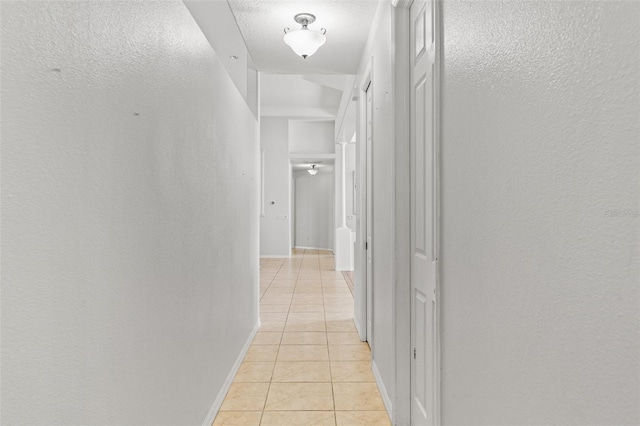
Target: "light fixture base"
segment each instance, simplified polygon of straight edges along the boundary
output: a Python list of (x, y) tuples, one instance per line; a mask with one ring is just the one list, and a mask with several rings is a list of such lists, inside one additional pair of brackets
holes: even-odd
[(296, 22), (301, 25), (306, 26), (315, 22), (316, 18), (313, 14), (307, 13), (300, 13), (294, 16), (295, 23)]

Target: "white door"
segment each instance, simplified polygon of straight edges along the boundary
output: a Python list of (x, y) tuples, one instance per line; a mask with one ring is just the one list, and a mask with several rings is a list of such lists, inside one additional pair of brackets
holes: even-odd
[(415, 0), (411, 7), (411, 210), (411, 337), (413, 348), (411, 371), (411, 425), (435, 425), (437, 421), (438, 362), (436, 280), (437, 255), (436, 250), (437, 214), (437, 176), (435, 119), (436, 47), (434, 30), (435, 0)]
[(372, 261), (373, 202), (373, 164), (372, 157), (373, 149), (372, 145), (373, 141), (373, 104), (372, 102), (373, 90), (371, 82), (369, 82), (366, 92), (365, 122), (366, 126), (365, 136), (366, 146), (366, 240), (365, 244), (366, 252), (366, 316), (367, 342), (371, 348), (373, 345), (373, 328), (372, 324), (373, 312), (373, 284)]

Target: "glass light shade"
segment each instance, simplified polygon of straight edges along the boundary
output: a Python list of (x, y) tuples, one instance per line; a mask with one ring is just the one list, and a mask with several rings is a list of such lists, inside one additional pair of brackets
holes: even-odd
[(318, 32), (304, 29), (303, 29), (289, 31), (284, 37), (284, 42), (291, 47), (292, 50), (298, 55), (306, 59), (308, 57), (314, 54), (318, 49), (321, 46), (326, 42), (326, 37), (322, 34)]
[(316, 169), (308, 169), (307, 171), (311, 176), (312, 174), (312, 176), (317, 174), (318, 172), (318, 170)]

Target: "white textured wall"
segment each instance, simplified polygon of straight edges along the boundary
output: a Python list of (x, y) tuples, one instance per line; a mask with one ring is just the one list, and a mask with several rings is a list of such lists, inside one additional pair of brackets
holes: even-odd
[(373, 151), (372, 155), (373, 167), (373, 276), (373, 359), (380, 373), (386, 391), (392, 404), (395, 396), (395, 369), (393, 288), (394, 260), (394, 190), (395, 183), (394, 166), (395, 147), (393, 137), (394, 111), (392, 91), (393, 87), (392, 38), (391, 34), (392, 22), (392, 7), (390, 2), (380, 2), (362, 58), (356, 79), (357, 85), (361, 82), (367, 66), (372, 59), (373, 89)]
[(334, 212), (334, 177), (333, 168), (324, 167), (313, 177), (305, 171), (298, 171), (294, 172), (295, 184), (295, 214), (296, 220), (295, 247), (313, 248), (333, 250), (333, 236), (335, 229), (333, 218)]
[(335, 129), (335, 124), (334, 120), (326, 121), (289, 120), (289, 152), (297, 154), (315, 154), (324, 153), (333, 154), (335, 149), (334, 137)]
[(442, 423), (454, 425), (575, 424), (640, 424), (640, 301), (639, 297), (640, 177), (640, 2), (626, 1), (444, 1), (444, 39), (442, 181)]
[(354, 233), (356, 230), (356, 216), (354, 207), (354, 177), (353, 173), (356, 168), (356, 146), (354, 142), (346, 145), (346, 211), (347, 225)]
[(258, 115), (259, 94), (257, 92), (258, 76), (255, 66), (246, 46), (242, 35), (228, 2), (223, 1), (182, 0), (201, 29), (203, 33), (217, 54), (220, 61), (252, 111), (256, 118)]
[(257, 320), (258, 258), (257, 122), (182, 2), (2, 2), (2, 424), (201, 424)]
[(290, 188), (291, 182), (288, 143), (288, 119), (277, 117), (262, 117), (260, 125), (260, 138), (261, 149), (265, 151), (264, 191), (265, 215), (260, 221), (260, 252), (261, 256), (289, 257), (291, 251), (290, 200)]

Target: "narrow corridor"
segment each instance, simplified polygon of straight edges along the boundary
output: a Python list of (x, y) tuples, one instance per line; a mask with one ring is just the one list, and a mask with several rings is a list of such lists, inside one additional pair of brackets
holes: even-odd
[(243, 362), (213, 425), (250, 425), (390, 425), (389, 420), (371, 370), (370, 351), (367, 344), (360, 341), (353, 322), (353, 298), (341, 272), (334, 271), (334, 257), (330, 252), (311, 250), (294, 250), (291, 259), (263, 259), (261, 266), (261, 326)]

